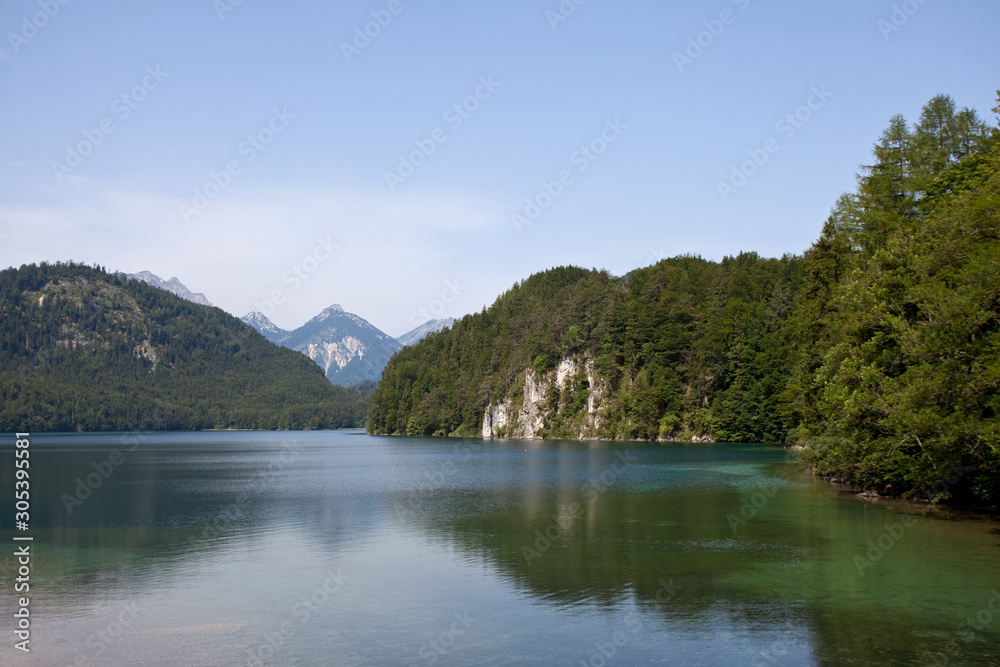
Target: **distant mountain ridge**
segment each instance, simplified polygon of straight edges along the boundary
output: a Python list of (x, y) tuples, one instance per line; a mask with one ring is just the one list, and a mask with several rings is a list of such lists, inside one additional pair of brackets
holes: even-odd
[(433, 319), (396, 338), (404, 347), (415, 344), (431, 333), (435, 333), (452, 326), (454, 323), (454, 318), (447, 318), (443, 319)]
[[(280, 328), (257, 310), (239, 318), (271, 342), (303, 353), (320, 366), (332, 384), (350, 386), (364, 381), (378, 382), (386, 364), (393, 354), (404, 347), (418, 342), (430, 334), (450, 327), (454, 322), (453, 318), (431, 320), (395, 339), (372, 325), (360, 316), (347, 312), (338, 304), (334, 304), (302, 326), (292, 331)], [(148, 270), (126, 275), (130, 278), (139, 280), (194, 303), (209, 306), (213, 305), (204, 294), (191, 292), (176, 276), (166, 281)]]
[(241, 318), (242, 321), (252, 327), (271, 342), (278, 343), (289, 335), (289, 331), (279, 328), (264, 315), (256, 311), (252, 312)]
[(334, 304), (300, 327), (292, 331), (286, 331), (276, 326), (264, 315), (256, 311), (249, 313), (241, 319), (271, 341), (291, 349), (304, 353), (322, 368), (331, 383), (342, 386), (350, 386), (366, 381), (379, 382), (383, 370), (388, 361), (402, 346), (400, 342), (378, 329), (361, 317), (347, 312), (339, 304)]
[(209, 306), (214, 306), (203, 293), (193, 293), (176, 277), (166, 280), (148, 271), (143, 271), (135, 274), (127, 274), (129, 278), (140, 280), (154, 286), (172, 293), (186, 300), (202, 305)]

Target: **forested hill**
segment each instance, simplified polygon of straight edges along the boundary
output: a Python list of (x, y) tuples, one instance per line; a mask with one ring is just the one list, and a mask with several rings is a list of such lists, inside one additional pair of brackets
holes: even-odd
[(307, 357), (270, 343), (245, 324), (217, 308), (198, 305), (137, 280), (80, 264), (28, 265), (0, 272), (0, 431), (186, 430), (216, 428), (307, 429), (363, 426), (366, 401), (353, 392), (330, 385), (319, 368)]
[(563, 267), (532, 276), (501, 296), (489, 310), (463, 318), (448, 329), (398, 353), (390, 362), (372, 399), (367, 428), (374, 433), (548, 437), (703, 439), (797, 444), (818, 471), (885, 494), (997, 504), (1000, 494), (1000, 137), (972, 109), (957, 109), (949, 96), (935, 97), (913, 126), (897, 115), (874, 147), (874, 161), (859, 174), (857, 192), (845, 194), (836, 204), (816, 243), (802, 256), (765, 260), (750, 252), (718, 262), (680, 256), (617, 278), (602, 272)]
[(719, 440), (779, 442), (786, 438), (778, 407), (778, 395), (787, 382), (790, 354), (783, 332), (800, 280), (800, 259), (763, 259), (748, 253), (716, 263), (695, 257), (680, 257), (616, 278), (602, 272), (565, 267), (534, 275), (500, 297), (489, 310), (455, 322), (451, 328), (395, 355), (373, 397), (368, 429), (388, 433), (481, 435), (486, 408), (513, 398), (511, 414), (526, 409), (525, 382), (543, 386), (540, 428), (525, 432), (525, 419), (509, 420), (492, 435), (634, 439), (710, 437)]

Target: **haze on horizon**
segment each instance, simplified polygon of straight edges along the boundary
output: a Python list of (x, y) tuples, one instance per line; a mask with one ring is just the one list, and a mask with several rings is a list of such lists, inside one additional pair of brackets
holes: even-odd
[(1000, 68), (999, 4), (987, 0), (802, 3), (749, 0), (674, 3), (573, 1), (476, 3), (385, 0), (337, 5), (305, 0), (276, 6), (231, 0), (78, 3), (67, 0), (15, 0), (0, 7), (0, 119), (8, 137), (0, 164), (0, 266), (73, 259), (131, 273), (146, 270), (181, 282), (237, 316), (282, 295), (268, 315), (280, 328), (293, 329), (335, 302), (394, 336), (410, 329), (427, 313), (440, 318), (477, 311), (533, 272), (564, 264), (607, 269), (616, 274), (685, 252), (716, 259), (748, 249), (773, 257), (808, 249), (839, 194), (854, 187), (854, 175), (893, 114), (915, 120), (928, 99), (943, 92), (991, 121)]

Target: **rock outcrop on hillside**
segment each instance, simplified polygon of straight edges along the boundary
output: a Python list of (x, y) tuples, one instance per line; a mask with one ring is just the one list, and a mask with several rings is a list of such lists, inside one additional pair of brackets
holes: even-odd
[(520, 393), (486, 407), (483, 420), (482, 437), (537, 438), (543, 437), (545, 429), (552, 419), (559, 419), (565, 424), (567, 418), (579, 423), (579, 438), (594, 438), (600, 426), (599, 412), (601, 389), (595, 378), (593, 360), (567, 357), (559, 360), (555, 368), (543, 374), (539, 374), (532, 368), (525, 369)]

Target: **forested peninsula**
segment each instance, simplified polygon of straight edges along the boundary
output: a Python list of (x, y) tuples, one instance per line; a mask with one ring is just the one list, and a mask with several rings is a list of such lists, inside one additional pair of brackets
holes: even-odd
[(997, 412), (1000, 399), (1000, 133), (969, 109), (958, 109), (950, 96), (937, 96), (926, 105), (915, 125), (894, 116), (874, 147), (872, 164), (862, 167), (856, 190), (840, 197), (815, 242), (804, 254), (769, 260), (749, 251), (717, 262), (682, 255), (616, 278), (602, 271), (563, 267), (533, 275), (500, 296), (493, 305), (393, 356), (371, 401), (367, 430), (376, 434), (736, 441), (793, 445), (817, 472), (881, 494), (986, 505), (1000, 502), (1000, 443)]

